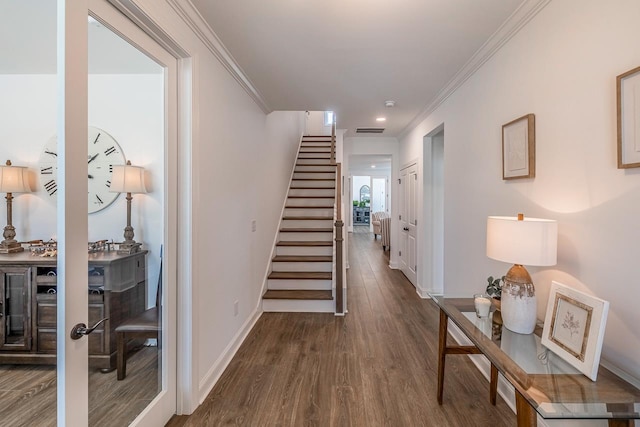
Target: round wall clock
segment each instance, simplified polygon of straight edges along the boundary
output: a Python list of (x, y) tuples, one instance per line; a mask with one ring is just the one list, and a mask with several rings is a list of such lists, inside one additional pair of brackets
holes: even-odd
[[(111, 183), (111, 176), (113, 165), (125, 165), (124, 153), (115, 139), (105, 131), (91, 126), (88, 129), (88, 213), (95, 213), (107, 207), (118, 197), (119, 193), (113, 193), (109, 191)], [(57, 137), (53, 136), (45, 145), (39, 159), (39, 165), (40, 185), (52, 201), (57, 198)]]

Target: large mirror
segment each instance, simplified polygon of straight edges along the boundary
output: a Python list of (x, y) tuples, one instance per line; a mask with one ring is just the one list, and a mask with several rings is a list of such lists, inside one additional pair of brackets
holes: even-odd
[(370, 188), (368, 185), (364, 185), (360, 188), (359, 195), (359, 200), (362, 205), (363, 202), (365, 206), (369, 206), (370, 200)]

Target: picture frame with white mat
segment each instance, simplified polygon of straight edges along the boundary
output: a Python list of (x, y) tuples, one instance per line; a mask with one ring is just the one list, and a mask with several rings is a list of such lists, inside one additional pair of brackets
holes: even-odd
[(609, 306), (609, 302), (569, 287), (553, 280), (550, 290), (541, 343), (593, 381), (596, 381), (605, 331)]

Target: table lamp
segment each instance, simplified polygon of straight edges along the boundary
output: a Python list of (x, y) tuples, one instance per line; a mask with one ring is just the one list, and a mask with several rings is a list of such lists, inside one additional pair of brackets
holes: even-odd
[(489, 216), (487, 222), (487, 236), (486, 253), (489, 258), (514, 264), (505, 276), (501, 294), (501, 313), (504, 326), (511, 331), (522, 334), (529, 334), (534, 331), (536, 323), (536, 314), (537, 306), (534, 287), (531, 277), (523, 265), (540, 266), (550, 266), (556, 264), (557, 254), (557, 222), (553, 220), (530, 218), (524, 218), (524, 214), (518, 214), (518, 217), (505, 217)]
[(134, 242), (134, 230), (131, 224), (131, 209), (132, 193), (147, 193), (144, 180), (144, 168), (136, 166), (132, 166), (129, 160), (126, 165), (113, 165), (112, 177), (111, 182), (110, 192), (127, 193), (126, 199), (127, 201), (127, 224), (124, 230), (124, 242), (119, 245), (118, 253), (125, 254), (130, 254), (140, 251), (141, 243)]
[(7, 225), (5, 226), (3, 235), (4, 239), (0, 244), (0, 253), (12, 253), (25, 251), (20, 243), (15, 240), (15, 228), (12, 224), (12, 207), (13, 193), (17, 193), (32, 192), (29, 186), (28, 171), (26, 167), (13, 166), (10, 160), (6, 160), (6, 165), (0, 166), (0, 192), (6, 193), (7, 209)]

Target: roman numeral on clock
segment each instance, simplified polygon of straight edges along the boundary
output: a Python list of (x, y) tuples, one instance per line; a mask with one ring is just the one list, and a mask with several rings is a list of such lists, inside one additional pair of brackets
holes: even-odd
[(49, 167), (42, 167), (41, 170), (41, 174), (44, 175), (52, 175), (53, 173), (53, 167), (51, 166)]
[(105, 186), (109, 188), (111, 187), (111, 182), (112, 181), (108, 180), (105, 182)]
[(57, 183), (54, 181), (56, 180), (51, 180), (44, 184), (45, 191), (46, 190), (50, 196), (54, 196), (52, 195), (55, 194), (57, 190)]
[(109, 148), (104, 152), (107, 156), (114, 153), (115, 151), (116, 153), (116, 150), (114, 146), (113, 146)]
[(94, 144), (96, 144), (97, 143), (99, 138), (101, 135), (101, 133), (98, 133), (93, 143)]
[(100, 204), (104, 204), (103, 200), (97, 195), (96, 194), (97, 203)]

